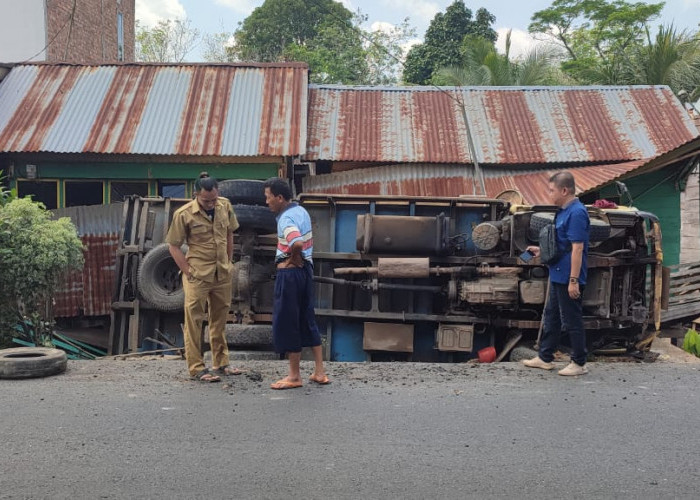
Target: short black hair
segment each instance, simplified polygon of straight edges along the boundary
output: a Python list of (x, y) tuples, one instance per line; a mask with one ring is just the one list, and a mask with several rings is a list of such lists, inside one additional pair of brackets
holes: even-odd
[(218, 181), (214, 178), (209, 176), (208, 172), (201, 172), (198, 178), (195, 180), (194, 187), (195, 192), (200, 192), (201, 190), (210, 191), (214, 189), (218, 189)]
[(575, 180), (573, 175), (568, 171), (561, 171), (556, 173), (550, 177), (549, 182), (553, 183), (559, 188), (566, 188), (570, 193), (575, 194)]
[(269, 188), (270, 192), (275, 196), (281, 195), (286, 201), (291, 200), (292, 195), (290, 187), (287, 181), (281, 178), (277, 177), (273, 177), (268, 179), (264, 182), (264, 188)]

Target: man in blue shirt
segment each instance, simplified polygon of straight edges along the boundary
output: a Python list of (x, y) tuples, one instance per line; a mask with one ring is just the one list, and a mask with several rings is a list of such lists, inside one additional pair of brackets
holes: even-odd
[(315, 367), (309, 381), (324, 385), (330, 382), (325, 372), (322, 357), (321, 336), (316, 322), (313, 304), (314, 300), (313, 267), (313, 241), (311, 220), (307, 211), (296, 203), (291, 202), (291, 191), (287, 182), (280, 178), (270, 178), (264, 184), (267, 206), (277, 215), (277, 247), (275, 261), (277, 269), (275, 283), (273, 318), (273, 340), (277, 353), (287, 353), (289, 360), (289, 372), (288, 376), (272, 384), (270, 388), (278, 390), (302, 387), (300, 368), (301, 351), (303, 347), (311, 347), (315, 363)]
[[(563, 328), (569, 336), (572, 350), (571, 363), (557, 373), (564, 376), (575, 376), (589, 373), (586, 364), (586, 340), (583, 322), (582, 295), (586, 283), (588, 243), (589, 239), (590, 221), (586, 207), (575, 197), (575, 183), (573, 175), (567, 171), (555, 173), (549, 180), (549, 193), (553, 204), (559, 207), (555, 220), (558, 249), (561, 257), (549, 265), (549, 274), (550, 280), (548, 301), (545, 307), (543, 331), (538, 356), (522, 362), (529, 367), (550, 370), (554, 369), (553, 358)], [(532, 246), (527, 248), (536, 256), (540, 256), (540, 247)]]

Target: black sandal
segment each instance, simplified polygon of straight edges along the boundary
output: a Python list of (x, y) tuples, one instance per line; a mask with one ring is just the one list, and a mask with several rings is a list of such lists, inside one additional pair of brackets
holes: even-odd
[(240, 375), (244, 373), (244, 371), (237, 368), (234, 368), (228, 365), (211, 370), (215, 373), (219, 375), (223, 375), (230, 376)]
[(209, 369), (205, 369), (194, 375), (193, 379), (203, 383), (213, 383), (221, 381), (220, 377), (211, 373)]

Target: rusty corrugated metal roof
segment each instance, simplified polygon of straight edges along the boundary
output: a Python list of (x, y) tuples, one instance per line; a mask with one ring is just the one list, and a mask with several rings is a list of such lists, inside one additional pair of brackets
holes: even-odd
[(70, 207), (52, 211), (55, 217), (69, 217), (75, 226), (83, 243), (85, 262), (82, 270), (73, 272), (65, 278), (63, 284), (54, 296), (53, 317), (99, 316), (110, 315), (112, 299), (115, 285), (116, 255), (119, 244), (119, 231), (123, 214), (123, 203), (106, 205)]
[(339, 162), (426, 163), (472, 163), (461, 106), (463, 102), (479, 162), (484, 164), (611, 163), (650, 158), (670, 150), (698, 135), (698, 130), (668, 86), (588, 87), (462, 87), (356, 87), (325, 85), (310, 85), (307, 153), (303, 156), (310, 161), (327, 160)]
[(304, 63), (269, 64), (136, 64), (93, 66), (58, 64), (28, 64), (15, 66), (0, 84), (0, 152), (34, 152), (219, 156), (296, 156), (305, 153), (306, 134), (308, 66)]
[[(401, 164), (388, 166), (351, 170), (330, 174), (306, 177), (303, 181), (303, 193), (314, 193), (366, 195), (425, 196), (450, 196), (472, 195), (480, 193), (474, 182), (474, 167), (462, 165)], [(525, 203), (530, 204), (549, 204), (546, 186), (549, 178), (558, 170), (554, 169), (526, 171), (498, 168), (489, 170), (485, 175), (486, 196), (495, 197), (503, 191), (514, 189), (522, 193)], [(630, 172), (644, 164), (643, 160), (617, 164), (581, 167), (569, 169), (574, 175), (579, 193), (594, 190)]]

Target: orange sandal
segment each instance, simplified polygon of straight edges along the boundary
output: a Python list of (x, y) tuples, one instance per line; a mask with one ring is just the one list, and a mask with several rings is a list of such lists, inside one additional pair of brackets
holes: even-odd
[(330, 383), (331, 382), (328, 377), (328, 376), (324, 374), (323, 376), (319, 377), (313, 375), (309, 377), (309, 380), (316, 383), (320, 385), (326, 385)]
[(280, 380), (270, 385), (270, 388), (274, 390), (283, 390), (297, 388), (302, 387), (302, 382), (291, 382), (285, 378)]

